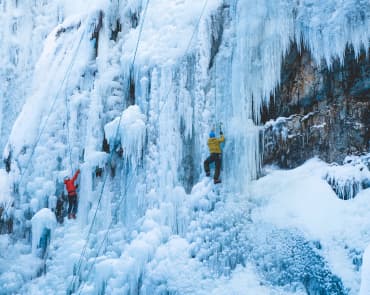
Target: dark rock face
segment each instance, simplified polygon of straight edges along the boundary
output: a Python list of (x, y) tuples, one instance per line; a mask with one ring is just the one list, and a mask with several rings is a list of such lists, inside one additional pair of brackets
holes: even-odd
[(262, 120), (265, 124), (264, 147), (264, 163), (269, 165), (273, 163), (285, 168), (294, 168), (313, 156), (318, 156), (325, 161), (341, 163), (347, 154), (358, 155), (369, 152), (370, 142), (370, 49), (367, 56), (364, 49), (357, 58), (352, 48), (347, 48), (342, 66), (339, 61), (335, 61), (330, 69), (324, 65), (316, 64), (307, 49), (298, 50), (297, 45), (293, 44), (283, 63), (281, 74), (281, 82), (275, 93), (275, 97), (271, 97), (269, 106), (263, 107)]

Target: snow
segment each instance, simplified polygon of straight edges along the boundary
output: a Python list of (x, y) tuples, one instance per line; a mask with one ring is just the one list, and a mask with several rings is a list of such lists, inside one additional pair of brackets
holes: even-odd
[[(347, 203), (340, 200), (324, 178), (325, 170), (332, 170), (333, 167), (316, 159), (308, 161), (304, 166), (293, 170), (283, 171), (273, 171), (264, 178), (259, 181), (257, 185), (253, 187), (252, 194), (258, 196), (259, 202), (263, 202), (268, 198), (269, 205), (261, 208), (261, 212), (256, 212), (253, 219), (257, 220), (262, 219), (281, 226), (304, 226), (313, 239), (319, 239), (321, 240), (338, 232), (343, 233), (346, 227), (350, 233), (352, 227), (346, 225), (357, 222), (355, 228), (361, 227), (360, 223), (363, 216), (356, 221), (355, 214), (359, 207), (366, 203), (369, 191), (365, 189), (360, 196)], [(274, 187), (274, 191), (271, 195), (270, 184)], [(338, 171), (342, 168), (338, 166)], [(338, 221), (338, 216), (342, 217)], [(265, 185), (269, 182), (269, 186)]]
[(259, 284), (259, 279), (256, 275), (256, 271), (253, 267), (249, 266), (245, 268), (237, 267), (233, 273), (232, 277), (230, 279), (226, 280), (212, 290), (210, 294), (216, 295), (239, 294), (245, 294), (247, 289), (248, 294), (275, 295), (273, 294), (297, 294), (295, 295), (303, 294), (307, 294), (302, 290), (298, 290), (295, 292), (284, 291), (277, 288), (271, 288), (264, 286), (260, 282)]
[(354, 199), (347, 201), (340, 200), (325, 179), (326, 170), (333, 172), (336, 168), (340, 174), (343, 167), (333, 167), (317, 159), (312, 159), (297, 169), (285, 171), (273, 170), (265, 177), (259, 180), (252, 188), (251, 193), (254, 199), (263, 205), (252, 213), (253, 222), (268, 222), (282, 228), (299, 228), (307, 239), (320, 241), (327, 259), (335, 273), (342, 277), (345, 284), (356, 294), (357, 285), (359, 280), (351, 260), (349, 252), (356, 249), (362, 252), (370, 239), (369, 232), (370, 225), (369, 220), (370, 189), (362, 190)]
[[(292, 171), (268, 170), (265, 177), (255, 181), (261, 169), (259, 111), (279, 82), (282, 57), (288, 50), (292, 40), (302, 41), (318, 62), (322, 60), (330, 66), (336, 56), (342, 61), (346, 45), (351, 43), (357, 55), (363, 45), (367, 46), (370, 33), (370, 2), (359, 0), (249, 1), (190, 0), (116, 1), (18, 1), (5, 0), (0, 2), (0, 61), (0, 145), (4, 158), (10, 158), (11, 172), (0, 171), (0, 199), (14, 217), (13, 234), (0, 235), (0, 283), (4, 292), (26, 294), (63, 294), (75, 284), (75, 294), (138, 294), (306, 294), (306, 282), (319, 293), (328, 285), (344, 293), (341, 283), (354, 295), (359, 292), (362, 254), (370, 241), (369, 188), (359, 187), (348, 193), (347, 186), (367, 182), (370, 174), (365, 164), (353, 163), (335, 167), (314, 159)], [(80, 167), (78, 220), (65, 220), (63, 225), (57, 226), (53, 209), (63, 187), (62, 177), (71, 174)], [(219, 127), (221, 121), (226, 139), (223, 156), (222, 185), (216, 186), (204, 176), (202, 164), (208, 153), (206, 142), (210, 128)], [(44, 259), (39, 258), (37, 247), (44, 229), (50, 229), (52, 236)], [(102, 150), (104, 134), (113, 150), (118, 139), (123, 149), (123, 159), (115, 152), (110, 155)], [(98, 40), (91, 38), (99, 22), (100, 10), (104, 18)], [(363, 261), (363, 276), (367, 273), (367, 253)]]

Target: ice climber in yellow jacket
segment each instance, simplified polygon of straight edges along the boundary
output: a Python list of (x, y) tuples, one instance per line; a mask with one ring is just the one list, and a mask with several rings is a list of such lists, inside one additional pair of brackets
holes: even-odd
[(204, 162), (204, 169), (207, 177), (211, 176), (210, 175), (210, 167), (209, 167), (211, 163), (215, 162), (214, 183), (216, 184), (221, 182), (221, 180), (219, 179), (222, 160), (222, 151), (220, 145), (225, 139), (221, 130), (220, 133), (220, 137), (216, 139), (214, 131), (212, 130), (209, 135), (209, 138), (207, 143), (209, 149), (210, 155)]

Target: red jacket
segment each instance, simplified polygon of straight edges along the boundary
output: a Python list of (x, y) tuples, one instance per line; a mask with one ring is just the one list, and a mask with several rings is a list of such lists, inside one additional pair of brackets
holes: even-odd
[(76, 180), (80, 172), (79, 168), (71, 179), (68, 179), (64, 180), (64, 183), (66, 187), (68, 194), (68, 195), (72, 195), (72, 196), (77, 194), (76, 191), (77, 188), (75, 184), (74, 183)]

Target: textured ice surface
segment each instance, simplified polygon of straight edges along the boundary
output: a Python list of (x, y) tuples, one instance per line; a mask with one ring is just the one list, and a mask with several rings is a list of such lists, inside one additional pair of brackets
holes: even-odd
[[(357, 54), (362, 46), (368, 46), (370, 31), (370, 4), (368, 0), (238, 1), (169, 1), (161, 0), (145, 1), (23, 1), (2, 0), (0, 4), (0, 147), (9, 161), (11, 171), (1, 182), (0, 192), (10, 190), (11, 213), (14, 219), (15, 250), (10, 251), (13, 242), (8, 235), (1, 236), (1, 264), (6, 270), (0, 276), (4, 292), (14, 292), (22, 285), (21, 294), (64, 294), (76, 281), (81, 294), (228, 294), (304, 294), (308, 287), (316, 291), (335, 286), (341, 291), (342, 283), (350, 294), (357, 294), (360, 284), (360, 258), (369, 240), (368, 189), (363, 189), (350, 203), (339, 200), (324, 178), (327, 171), (337, 182), (342, 171), (314, 161), (291, 172), (275, 171), (253, 184), (260, 167), (259, 109), (274, 90), (279, 81), (282, 58), (293, 39), (310, 49), (315, 59), (330, 65), (334, 58), (342, 59), (346, 45), (351, 44)], [(39, 259), (30, 256), (30, 220), (37, 211), (50, 206), (61, 191), (63, 177), (71, 174), (80, 166), (78, 219), (57, 228), (51, 242), (44, 276), (36, 278)], [(223, 158), (222, 185), (217, 187), (204, 177), (202, 163), (208, 154), (206, 140), (210, 129), (220, 127), (220, 121), (226, 138)], [(104, 127), (111, 143), (114, 128), (109, 127), (121, 114), (120, 142), (124, 149), (124, 158), (114, 151), (111, 156), (103, 151)], [(296, 251), (297, 262), (284, 259), (290, 251)], [(291, 282), (284, 281), (278, 274), (287, 274)], [(309, 265), (311, 260), (320, 267), (320, 271)], [(305, 282), (304, 270), (311, 274)], [(136, 41), (142, 28), (141, 40)]]

